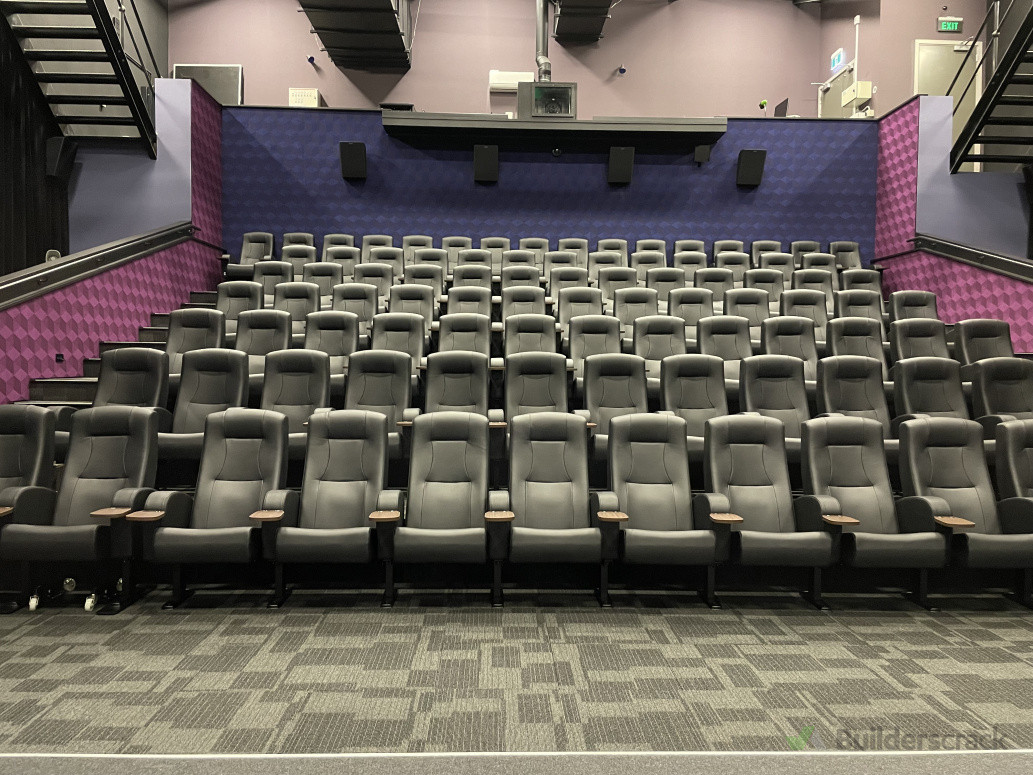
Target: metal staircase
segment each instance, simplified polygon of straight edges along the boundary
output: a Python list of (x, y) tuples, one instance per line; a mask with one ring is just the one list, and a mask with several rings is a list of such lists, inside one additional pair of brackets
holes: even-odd
[(163, 74), (155, 59), (133, 0), (118, 0), (114, 19), (103, 0), (0, 0), (0, 12), (20, 43), (23, 53), (30, 64), (42, 91), (65, 135), (77, 138), (100, 138), (141, 143), (152, 158), (156, 158), (157, 142), (154, 120), (154, 78)]
[[(1022, 165), (1033, 163), (1033, 7), (1026, 11), (1023, 19), (1012, 0), (1002, 18), (999, 4), (992, 6), (975, 39), (986, 30), (990, 32), (991, 42), (966, 83), (960, 76), (976, 48), (971, 47), (948, 93), (955, 98), (955, 113), (983, 69), (986, 58), (993, 55), (996, 66), (972, 112), (971, 116), (958, 136), (951, 153), (951, 172), (957, 172), (967, 161), (989, 164)], [(1004, 50), (999, 52), (999, 30), (1013, 13), (1014, 34)], [(990, 21), (996, 12), (995, 23)]]
[(413, 29), (412, 0), (300, 0), (300, 4), (327, 53), (338, 68), (382, 72), (406, 73), (411, 68), (411, 49)]

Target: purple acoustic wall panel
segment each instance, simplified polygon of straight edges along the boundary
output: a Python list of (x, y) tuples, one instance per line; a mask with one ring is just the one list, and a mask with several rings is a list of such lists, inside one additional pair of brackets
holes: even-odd
[[(504, 151), (500, 155), (500, 180), (491, 187), (473, 183), (471, 150), (420, 150), (384, 133), (380, 112), (249, 108), (223, 109), (223, 245), (236, 246), (246, 231), (308, 231), (320, 236), (329, 232), (450, 235), (563, 238), (567, 236), (641, 238), (762, 239), (858, 240), (866, 261), (873, 256), (874, 219), (878, 128), (875, 122), (731, 119), (727, 133), (714, 147), (711, 161), (698, 168), (688, 155), (637, 153), (633, 184), (617, 189), (606, 184), (606, 153), (579, 153), (569, 148), (561, 154)], [(370, 177), (362, 183), (341, 180), (337, 144), (344, 139), (366, 143)], [(736, 188), (735, 169), (738, 153), (743, 148), (765, 148), (768, 152), (763, 183), (756, 189)]]
[[(148, 324), (150, 313), (171, 311), (187, 300), (191, 290), (213, 287), (220, 277), (221, 267), (218, 251), (191, 241), (123, 265), (0, 312), (0, 341), (4, 342), (3, 367), (0, 371), (0, 404), (27, 398), (30, 378), (72, 376), (82, 374), (82, 359), (97, 356), (99, 340), (136, 340), (139, 326)], [(56, 352), (64, 355), (64, 363), (55, 363)]]
[(884, 262), (883, 287), (886, 294), (896, 290), (917, 289), (931, 291), (937, 294), (939, 315), (944, 321), (951, 323), (970, 318), (995, 318), (1010, 322), (1013, 345), (1017, 351), (1033, 352), (1033, 320), (1030, 315), (1033, 304), (1033, 284), (995, 274), (973, 266), (920, 251)]
[(875, 258), (895, 254), (911, 249), (908, 239), (915, 237), (917, 197), (919, 124), (920, 102), (916, 99), (907, 103), (879, 121), (878, 140), (878, 160), (875, 229)]
[(222, 198), (221, 135), (222, 130), (221, 107), (204, 89), (192, 81), (191, 107), (191, 204), (192, 222), (197, 230), (197, 237), (213, 244), (220, 244), (222, 232)]

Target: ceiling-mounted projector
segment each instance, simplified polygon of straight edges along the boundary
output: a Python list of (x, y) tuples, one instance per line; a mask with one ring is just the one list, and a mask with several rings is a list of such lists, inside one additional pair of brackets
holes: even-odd
[(546, 81), (518, 82), (517, 87), (518, 94), (517, 111), (518, 119), (555, 119), (572, 120), (577, 118), (577, 85), (573, 83), (566, 83)]

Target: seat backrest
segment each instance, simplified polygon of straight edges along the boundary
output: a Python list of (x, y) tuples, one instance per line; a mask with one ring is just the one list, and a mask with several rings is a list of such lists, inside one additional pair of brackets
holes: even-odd
[(756, 355), (742, 360), (739, 384), (739, 405), (741, 411), (754, 412), (778, 419), (783, 423), (786, 437), (800, 438), (801, 426), (810, 416), (806, 393), (802, 360), (788, 355)]
[(587, 250), (585, 254), (585, 266), (579, 267), (578, 260), (578, 250), (562, 250), (549, 251), (544, 254), (543, 261), (544, 276), (550, 279), (552, 270), (559, 267), (565, 267), (572, 268), (577, 267), (587, 269)]
[(501, 266), (503, 271), (508, 267), (535, 268), (540, 270), (536, 260), (537, 255), (534, 251), (519, 249), (502, 251)]
[(791, 242), (790, 252), (793, 257), (795, 266), (802, 267), (802, 256), (807, 253), (820, 252), (821, 247), (819, 242), (811, 240), (799, 240)]
[(972, 383), (972, 405), (975, 418), (990, 415), (1008, 415), (1021, 419), (1033, 419), (1033, 361), (1011, 357), (979, 359)]
[(474, 313), (449, 313), (440, 318), (438, 345), (438, 352), (459, 351), (467, 351), (480, 353), (486, 356), (490, 355), (491, 341), (491, 321), (489, 315)]
[(649, 269), (667, 266), (666, 258), (664, 253), (658, 250), (637, 250), (630, 255), (629, 260), (629, 266), (636, 271), (637, 280), (640, 285), (645, 285), (646, 273)]
[(1033, 419), (1020, 419), (1002, 423), (996, 426), (996, 453), (995, 470), (999, 495), (1002, 500), (1015, 497), (1033, 497)]
[(388, 439), (387, 418), (381, 413), (358, 410), (315, 412), (309, 422), (304, 474), (298, 526), (307, 529), (330, 529), (367, 528), (369, 515), (377, 509), (378, 498), (386, 483)]
[(847, 416), (810, 419), (803, 424), (801, 443), (801, 466), (805, 492), (812, 495), (831, 496), (837, 499), (841, 507), (841, 514), (860, 520), (865, 533), (895, 534), (899, 532), (883, 441), (883, 426), (876, 420)]
[(54, 511), (53, 524), (59, 526), (89, 525), (97, 522), (90, 515), (93, 510), (110, 507), (116, 492), (124, 488), (148, 488), (154, 486), (156, 473), (158, 418), (153, 410), (140, 407), (118, 406), (105, 406), (77, 411), (73, 416), (69, 444)]
[(832, 272), (824, 269), (799, 269), (793, 272), (791, 283), (792, 289), (808, 289), (821, 292), (825, 298), (827, 306), (831, 306), (835, 286)]
[(785, 287), (785, 275), (774, 269), (757, 268), (748, 270), (745, 274), (743, 283), (745, 288), (754, 288), (765, 291), (768, 295), (769, 305), (773, 304), (776, 310)]
[(837, 290), (834, 295), (834, 307), (836, 316), (840, 318), (845, 317), (863, 317), (878, 321), (881, 333), (882, 325), (882, 303), (880, 295), (874, 291), (863, 289)]
[(338, 233), (324, 234), (322, 245), (322, 261), (329, 261), (329, 251), (334, 248), (339, 247), (354, 247), (354, 236), (350, 234)]
[(681, 318), (685, 323), (690, 339), (695, 340), (697, 323), (702, 318), (714, 315), (713, 291), (706, 288), (691, 287), (673, 290), (669, 293), (667, 310), (668, 314)]
[(167, 353), (161, 350), (143, 347), (131, 347), (109, 350), (100, 356), (100, 370), (93, 406), (119, 405), (145, 407), (165, 407), (168, 400), (168, 371), (169, 358)]
[(412, 447), (405, 526), (418, 529), (454, 529), (483, 527), (487, 503), (488, 481), (488, 421), (486, 416), (467, 412), (443, 411), (420, 415), (414, 419), (412, 430)]
[(616, 494), (619, 510), (629, 516), (628, 526), (640, 530), (680, 531), (693, 529), (691, 501), (692, 495), (686, 441), (686, 422), (679, 417), (671, 415), (643, 414), (615, 418), (611, 423), (608, 451), (610, 489)]
[(411, 397), (411, 358), (407, 354), (389, 350), (366, 350), (356, 352), (350, 357), (344, 404), (344, 408), (375, 411), (388, 417), (388, 433), (396, 432), (396, 422), (402, 419), (404, 411), (409, 408)]
[(309, 313), (318, 311), (320, 307), (320, 301), (319, 288), (315, 284), (302, 282), (290, 282), (277, 285), (274, 296), (273, 309), (288, 311), (292, 322), (302, 322)]
[(768, 293), (760, 289), (738, 287), (725, 292), (724, 307), (724, 314), (748, 318), (751, 328), (759, 337), (761, 325), (771, 316)]
[(764, 253), (782, 253), (783, 249), (782, 242), (775, 240), (754, 240), (751, 244), (751, 257), (753, 266), (758, 267), (762, 267), (761, 258)]
[(415, 251), (419, 249), (433, 249), (433, 238), (428, 235), (405, 235), (402, 240), (403, 262), (407, 265), (413, 261)]
[(635, 242), (635, 252), (658, 252), (666, 256), (666, 240), (649, 238), (651, 239), (640, 239)]
[(444, 249), (426, 248), (416, 248), (413, 252), (410, 265), (414, 266), (431, 265), (439, 267), (443, 278), (447, 275), (449, 266), (448, 251)]
[(835, 255), (838, 266), (840, 270), (849, 270), (862, 268), (859, 244), (853, 241), (831, 241), (829, 247), (829, 253)]
[(266, 232), (248, 232), (243, 235), (239, 264), (252, 264), (266, 260), (273, 260), (273, 234)]
[(284, 310), (261, 309), (242, 312), (238, 317), (238, 329), (234, 347), (250, 356), (264, 356), (273, 351), (290, 348), (291, 330), (291, 321), (290, 314)]
[(961, 321), (955, 325), (955, 336), (958, 359), (964, 365), (971, 364), (983, 359), (1014, 356), (1009, 324), (1005, 321), (992, 319), (970, 319)]
[(373, 316), (372, 331), (370, 345), (371, 349), (396, 350), (408, 354), (413, 360), (414, 368), (418, 367), (424, 353), (424, 320), (421, 316), (411, 313), (384, 313)]
[(600, 247), (600, 250), (589, 253), (588, 258), (588, 271), (590, 282), (597, 283), (598, 279), (599, 270), (605, 267), (617, 267), (626, 266), (626, 257), (616, 250), (605, 250)]
[(664, 359), (661, 365), (661, 399), (663, 408), (686, 421), (686, 431), (689, 436), (703, 437), (705, 422), (713, 417), (722, 416), (728, 413), (727, 399), (724, 383), (723, 361), (716, 356), (696, 354), (673, 355)]
[(302, 278), (305, 283), (315, 284), (319, 290), (320, 299), (330, 299), (333, 287), (343, 282), (343, 270), (340, 264), (323, 262), (304, 265)]
[(735, 316), (711, 316), (700, 319), (697, 324), (697, 344), (700, 354), (718, 356), (724, 361), (736, 361), (753, 355), (749, 329), (749, 320)]
[(572, 266), (555, 266), (548, 273), (548, 286), (550, 297), (556, 299), (565, 288), (589, 287), (588, 271), (584, 268)]
[[(583, 268), (587, 268), (587, 258), (589, 250), (588, 240), (580, 237), (575, 238), (570, 237), (559, 239), (557, 245), (558, 252), (572, 252), (575, 257), (575, 264)], [(548, 252), (546, 255), (546, 273), (548, 273)]]
[[(620, 265), (627, 265), (629, 253), (627, 240), (619, 238), (603, 238), (597, 240), (596, 252), (615, 252), (620, 255)], [(591, 253), (588, 258), (591, 264)]]
[(225, 342), (225, 314), (217, 310), (202, 308), (183, 308), (170, 312), (166, 348), (169, 358), (169, 373), (177, 373), (181, 371), (183, 355), (190, 351), (205, 348), (216, 348), (223, 347)]
[(742, 517), (741, 529), (765, 532), (795, 532), (795, 524), (785, 452), (784, 431), (782, 422), (772, 417), (739, 414), (713, 418), (707, 422), (704, 435), (704, 459), (705, 491), (726, 495), (730, 502), (731, 512)]
[(870, 419), (878, 422), (882, 428), (883, 438), (890, 438), (890, 415), (883, 384), (882, 366), (878, 360), (858, 355), (835, 355), (819, 360), (817, 374), (817, 405), (819, 413), (836, 413)]
[(325, 250), (324, 262), (336, 264), (341, 267), (343, 282), (349, 282), (353, 280), (356, 266), (360, 263), (360, 248), (345, 246), (335, 246)]
[(598, 279), (598, 287), (601, 292), (604, 302), (611, 302), (617, 290), (636, 287), (638, 283), (636, 271), (629, 267), (604, 267), (599, 270)]
[(680, 252), (703, 252), (705, 255), (705, 244), (703, 240), (695, 239), (679, 239), (674, 241), (673, 252), (676, 254)]
[(732, 272), (733, 284), (740, 286), (743, 282), (745, 273), (750, 269), (750, 258), (747, 253), (739, 251), (730, 251), (726, 250), (715, 255), (715, 266), (728, 269)]
[(487, 416), (488, 404), (488, 378), (489, 358), (483, 353), (457, 350), (446, 352), (437, 352), (428, 356), (425, 382), (426, 412), (451, 411), (471, 412)]
[(507, 289), (512, 287), (525, 286), (529, 286), (535, 288), (541, 288), (541, 277), (539, 269), (532, 264), (512, 264), (502, 269), (501, 280), (501, 289)]
[(236, 321), (240, 313), (246, 310), (263, 308), (264, 300), (264, 293), (261, 283), (249, 281), (228, 281), (220, 283), (217, 287), (216, 309), (224, 314), (226, 321)]
[(909, 318), (895, 321), (890, 324), (889, 340), (891, 356), (894, 361), (915, 357), (927, 357), (946, 358), (950, 357), (946, 336), (946, 327), (941, 321), (930, 318)]
[(431, 289), (432, 299), (435, 300), (443, 294), (444, 284), (444, 273), (441, 265), (428, 262), (408, 264), (404, 271), (404, 283), (410, 285), (423, 285)]
[(316, 249), (310, 245), (296, 244), (284, 245), (281, 251), (281, 261), (291, 263), (294, 279), (300, 280), (302, 278), (305, 266), (314, 263), (318, 260)]
[(433, 290), (430, 286), (418, 284), (398, 285), (392, 287), (389, 296), (389, 311), (418, 314), (423, 320), (425, 333), (429, 335), (433, 319), (434, 299)]
[(515, 516), (512, 526), (521, 528), (560, 529), (585, 528), (590, 526), (588, 482), (588, 437), (585, 419), (566, 413), (543, 412), (514, 417), (510, 422), (510, 506)]
[(583, 315), (598, 315), (603, 314), (603, 292), (598, 288), (575, 286), (564, 288), (554, 293), (554, 298), (558, 298), (557, 311), (558, 315), (557, 320), (564, 329), (568, 324), (571, 318)]
[(291, 263), (283, 261), (263, 261), (256, 264), (253, 273), (253, 280), (261, 285), (266, 298), (271, 300), (278, 284), (293, 281), (293, 267)]
[(469, 287), (478, 287), (491, 290), (492, 270), (488, 264), (469, 263), (457, 265), (453, 271), (452, 288)]
[(448, 271), (458, 264), (458, 255), (460, 251), (472, 248), (472, 242), (471, 238), (464, 236), (447, 236), (442, 238), (440, 247), (446, 251), (448, 263), (447, 267)]
[(893, 370), (894, 380), (894, 404), (897, 414), (924, 414), (932, 416), (955, 417), (968, 420), (969, 416), (962, 389), (959, 364), (951, 359), (935, 357), (915, 357), (901, 360), (896, 363)]
[(822, 292), (810, 289), (793, 289), (783, 292), (780, 301), (780, 314), (805, 317), (809, 318), (815, 322), (815, 339), (820, 342), (825, 342), (828, 319), (828, 313), (826, 297)]
[(802, 259), (802, 270), (819, 269), (830, 272), (834, 285), (836, 285), (838, 265), (837, 264), (836, 256), (830, 253), (813, 252), (803, 254)]
[(469, 312), (489, 316), (491, 315), (491, 292), (489, 288), (477, 286), (452, 287), (448, 292), (447, 311), (450, 314)]
[(539, 286), (517, 286), (503, 287), (501, 293), (501, 314), (503, 321), (511, 315), (526, 314), (546, 314), (545, 290)]
[(278, 412), (256, 409), (234, 408), (210, 415), (207, 419), (199, 473), (190, 526), (195, 529), (211, 529), (253, 526), (249, 516), (262, 507), (266, 492), (285, 488), (286, 479), (288, 438), (288, 418)]
[(392, 271), (392, 278), (402, 278), (404, 270), (404, 251), (400, 248), (384, 246), (378, 246), (370, 249), (367, 262), (375, 264), (385, 264), (391, 267)]
[(840, 317), (829, 321), (827, 332), (827, 345), (829, 354), (835, 356), (844, 355), (861, 356), (874, 359), (879, 362), (883, 379), (887, 373), (887, 364), (882, 339), (882, 326), (880, 321), (865, 317)]
[(714, 302), (724, 302), (725, 293), (733, 288), (734, 282), (733, 272), (729, 269), (720, 267), (707, 267), (696, 271), (694, 278), (695, 287), (706, 288), (712, 291)]
[(388, 235), (377, 234), (371, 235), (364, 235), (362, 241), (362, 247), (361, 258), (362, 262), (370, 262), (370, 252), (377, 247), (389, 247), (393, 246), (393, 237)]
[(646, 287), (656, 290), (658, 295), (658, 303), (661, 308), (666, 309), (670, 292), (675, 289), (685, 287), (687, 282), (684, 269), (672, 267), (664, 267), (646, 270)]
[(904, 290), (891, 293), (889, 300), (889, 309), (891, 320), (896, 321), (912, 318), (926, 318), (939, 319), (937, 308), (937, 298), (935, 293), (917, 290)]
[(773, 269), (782, 273), (787, 286), (791, 283), (792, 275), (796, 268), (796, 264), (792, 254), (777, 252), (766, 252), (761, 254), (759, 264), (760, 268)]
[(681, 268), (685, 273), (686, 283), (693, 286), (695, 274), (699, 269), (706, 268), (707, 264), (707, 257), (704, 251), (676, 251), (672, 259), (673, 268)]
[(876, 292), (881, 297), (882, 292), (881, 287), (881, 276), (878, 271), (869, 269), (848, 269), (840, 273), (841, 288), (845, 290), (870, 290)]
[(541, 412), (567, 412), (567, 389), (566, 360), (560, 352), (521, 352), (505, 357), (505, 415), (508, 420), (520, 415)]
[(519, 248), (522, 250), (530, 250), (534, 255), (534, 263), (540, 270), (544, 271), (544, 255), (551, 250), (549, 239), (538, 237), (526, 237), (519, 240)]
[(720, 239), (713, 242), (712, 251), (716, 262), (719, 255), (726, 252), (742, 252), (744, 248), (743, 241), (732, 239)]
[(815, 380), (817, 373), (817, 353), (814, 335), (814, 322), (807, 318), (792, 316), (777, 316), (763, 321), (761, 338), (764, 352), (773, 355), (790, 356), (799, 359), (803, 362), (804, 380)]
[(0, 406), (0, 492), (9, 487), (41, 486), (50, 487), (53, 481), (54, 463), (54, 434), (57, 416), (43, 407), (13, 404)]
[(395, 271), (393, 265), (378, 262), (374, 263), (361, 263), (354, 268), (354, 282), (370, 284), (376, 287), (378, 297), (387, 298), (390, 289), (394, 282)]
[(283, 234), (282, 240), (282, 244), (284, 248), (291, 246), (313, 247), (314, 243), (314, 234), (306, 232), (288, 232)]
[(925, 417), (906, 421), (899, 427), (901, 484), (905, 496), (919, 495), (943, 498), (951, 506), (950, 515), (975, 522), (972, 532), (994, 534), (1001, 534), (994, 493), (987, 467), (983, 443), (983, 428), (976, 422), (956, 417)]
[(490, 264), (493, 274), (501, 273), (503, 253), (511, 248), (511, 242), (509, 238), (494, 236), (496, 237), (485, 237), (480, 240), (480, 248), (486, 250), (490, 253)]
[(684, 321), (676, 317), (664, 315), (638, 317), (633, 323), (633, 353), (649, 361), (660, 361), (669, 356), (684, 354), (686, 350)]
[(245, 406), (247, 401), (248, 383), (248, 358), (244, 353), (236, 350), (217, 348), (191, 350), (183, 356), (183, 370), (172, 422), (172, 433), (203, 433), (205, 421), (209, 415), (233, 407)]
[(585, 407), (589, 412), (593, 422), (597, 423), (597, 433), (608, 434), (609, 421), (614, 417), (627, 414), (648, 412), (645, 367), (645, 360), (638, 355), (618, 354), (599, 354), (586, 357), (584, 364), (584, 387)]
[(557, 352), (556, 331), (556, 320), (551, 315), (539, 314), (512, 315), (504, 320), (504, 354), (506, 358), (516, 353), (531, 352)]
[(640, 287), (618, 289), (615, 293), (613, 311), (623, 329), (630, 335), (635, 320), (642, 317), (658, 314), (658, 294), (655, 289)]
[(492, 254), (490, 250), (482, 248), (477, 249), (471, 248), (462, 250), (458, 252), (456, 266), (473, 265), (482, 265), (491, 268), (492, 262)]
[(370, 324), (377, 309), (377, 286), (365, 283), (345, 283), (333, 288), (332, 305), (332, 311), (346, 312), (356, 314), (359, 335), (366, 335)]
[(568, 330), (569, 349), (574, 366), (576, 377), (582, 377), (584, 373), (584, 362), (588, 356), (600, 354), (615, 354), (621, 352), (620, 324), (614, 317), (606, 315), (585, 315), (570, 318)]
[(279, 412), (288, 417), (290, 433), (304, 433), (304, 424), (315, 410), (328, 406), (330, 391), (330, 367), (329, 356), (325, 353), (313, 350), (298, 349), (275, 351), (267, 355), (260, 407), (265, 410)]

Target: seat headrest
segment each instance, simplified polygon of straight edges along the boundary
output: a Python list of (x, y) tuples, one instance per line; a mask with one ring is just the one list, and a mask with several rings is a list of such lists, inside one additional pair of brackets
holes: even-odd
[(854, 336), (875, 337), (881, 339), (881, 329), (879, 321), (871, 318), (855, 317), (842, 317), (830, 321), (830, 329), (834, 334), (837, 330), (842, 336)]
[(990, 381), (1015, 381), (1030, 380), (1033, 386), (1033, 362), (1022, 358), (1008, 357), (996, 357), (979, 360), (975, 364), (983, 379)]
[(413, 420), (413, 435), (427, 440), (440, 441), (467, 441), (477, 433), (484, 433), (488, 423), (487, 416), (470, 412), (445, 411), (420, 414)]
[(286, 416), (278, 412), (257, 409), (241, 408), (231, 408), (211, 414), (206, 419), (206, 430), (220, 433), (224, 438), (261, 438), (268, 434), (271, 435), (279, 431), (286, 434), (288, 421)]
[(262, 284), (252, 281), (226, 281), (218, 285), (217, 292), (221, 295), (229, 297), (258, 297), (262, 295)]
[(901, 425), (905, 435), (914, 437), (917, 444), (929, 447), (962, 447), (972, 445), (982, 448), (982, 427), (974, 421), (950, 417), (922, 417), (917, 419), (909, 420)]
[(628, 281), (637, 279), (637, 274), (635, 269), (629, 267), (617, 266), (612, 267), (611, 266), (599, 268), (599, 279), (600, 283), (607, 281), (619, 282), (620, 281)]
[(936, 299), (936, 295), (932, 292), (917, 290), (902, 290), (893, 292), (891, 295), (897, 302), (906, 306), (924, 306)]
[(1001, 337), (1008, 338), (1010, 335), (1010, 325), (1005, 321), (994, 319), (970, 319), (961, 321), (956, 325), (960, 332), (969, 338), (976, 337)]
[(331, 276), (336, 274), (341, 271), (341, 267), (335, 263), (327, 262), (315, 262), (305, 267), (305, 271), (311, 275), (320, 276)]
[(804, 422), (803, 426), (812, 432), (818, 433), (825, 446), (843, 446), (864, 445), (873, 443), (879, 444), (883, 437), (883, 426), (879, 421), (869, 418), (853, 416), (840, 415), (832, 417), (816, 418)]
[(417, 284), (409, 284), (407, 285), (397, 285), (392, 288), (392, 292), (397, 298), (423, 301), (428, 300), (433, 301), (433, 289), (429, 286)]
[(416, 313), (410, 313), (390, 312), (376, 315), (373, 320), (374, 328), (387, 331), (413, 331), (418, 330), (422, 331), (424, 326), (424, 318)]
[(517, 374), (551, 374), (557, 372), (564, 372), (566, 367), (566, 360), (563, 354), (552, 352), (522, 352), (513, 354), (506, 358), (505, 364), (507, 373), (511, 371)]
[(669, 356), (663, 360), (663, 370), (677, 377), (698, 377), (723, 376), (723, 360), (717, 356), (697, 354), (681, 354)]
[(425, 261), (442, 260), (447, 260), (447, 250), (427, 247), (414, 250), (413, 254), (414, 258), (421, 262)]
[(770, 302), (767, 291), (757, 288), (744, 288), (735, 288), (727, 292), (725, 298), (725, 306), (738, 304), (743, 305), (749, 304), (766, 305)]
[(591, 333), (619, 333), (620, 325), (619, 321), (614, 317), (607, 315), (579, 315), (570, 319), (571, 335)]
[(351, 282), (340, 284), (334, 287), (333, 291), (335, 299), (344, 300), (358, 300), (375, 301), (377, 294), (377, 290), (376, 286), (368, 283)]
[(384, 277), (393, 277), (394, 269), (390, 264), (374, 262), (361, 263), (355, 267), (355, 272), (361, 276)]
[(928, 356), (900, 359), (896, 364), (896, 368), (904, 375), (916, 380), (934, 380), (955, 379), (959, 378), (960, 370), (960, 363), (951, 359)]
[(277, 294), (283, 298), (296, 298), (311, 299), (319, 296), (319, 286), (313, 283), (303, 282), (288, 282), (277, 285), (276, 290)]
[(361, 256), (361, 252), (359, 248), (351, 246), (334, 246), (326, 249), (326, 253), (327, 259), (331, 260), (352, 258), (357, 259)]
[(487, 248), (493, 248), (504, 247), (511, 243), (508, 238), (498, 237), (486, 237), (481, 239), (481, 246)]
[(306, 314), (306, 327), (310, 329), (329, 330), (344, 330), (357, 329), (358, 323), (358, 316), (354, 313), (345, 311), (323, 310)]
[(84, 409), (75, 412), (72, 417), (72, 434), (79, 437), (86, 436), (124, 436), (133, 433), (147, 432), (152, 428), (156, 433), (158, 421), (155, 409), (120, 405), (107, 405), (107, 406)]
[(329, 370), (329, 355), (321, 351), (302, 349), (290, 349), (269, 352), (266, 357), (265, 367), (266, 377), (273, 373), (313, 373), (320, 374)]
[(847, 305), (854, 306), (868, 306), (878, 304), (881, 297), (876, 291), (869, 289), (855, 289), (839, 290), (836, 295), (841, 298)]
[(539, 272), (536, 267), (523, 265), (513, 265), (505, 267), (502, 271), (502, 277), (505, 279), (534, 279), (539, 276)]
[(675, 442), (683, 444), (687, 433), (685, 420), (675, 415), (642, 414), (625, 415), (611, 419), (610, 432), (613, 436), (619, 436), (632, 443), (662, 443)]
[(816, 324), (812, 319), (799, 316), (784, 315), (767, 319), (763, 322), (763, 326), (773, 330), (775, 334), (787, 336), (798, 335), (803, 335), (814, 330)]
[(468, 262), (490, 262), (491, 258), (490, 250), (469, 248), (459, 252), (459, 259)]
[(539, 297), (544, 297), (544, 289), (539, 287), (527, 286), (513, 286), (502, 290), (502, 297), (511, 301), (531, 301), (535, 300)]
[(469, 301), (473, 300), (480, 301), (486, 298), (490, 299), (491, 292), (490, 289), (478, 286), (460, 286), (449, 289), (449, 296), (465, 301)]
[(411, 366), (411, 356), (400, 351), (390, 350), (363, 350), (356, 352), (349, 356), (348, 369), (350, 378), (360, 373), (385, 373), (410, 375)]
[(594, 374), (601, 376), (636, 376), (644, 374), (645, 362), (642, 357), (630, 354), (608, 353), (589, 355), (585, 360), (585, 375)]
[(580, 286), (574, 286), (561, 289), (558, 295), (561, 302), (590, 302), (601, 298), (601, 291), (597, 288), (592, 288)]
[(738, 334), (746, 331), (748, 336), (749, 324), (749, 320), (745, 317), (726, 315), (717, 315), (701, 318), (698, 322), (699, 329), (703, 333), (716, 334)]
[(440, 328), (447, 331), (460, 332), (466, 332), (484, 330), (490, 329), (491, 324), (489, 316), (478, 313), (450, 313), (440, 317)]
[(218, 326), (220, 320), (224, 318), (224, 313), (216, 309), (194, 308), (172, 310), (169, 317), (170, 329), (174, 324), (186, 328), (209, 328)]
[(882, 366), (878, 360), (869, 357), (854, 355), (841, 355), (824, 358), (820, 361), (829, 379), (866, 379), (876, 375), (881, 383), (882, 375)]
[(290, 313), (284, 310), (264, 309), (242, 311), (238, 317), (238, 332), (240, 327), (246, 326), (252, 329), (268, 328), (273, 329), (290, 328), (291, 322)]
[(577, 434), (585, 434), (587, 426), (584, 418), (568, 413), (546, 412), (520, 415), (510, 420), (511, 434), (520, 438), (525, 438), (531, 441), (567, 441), (575, 438)]
[(311, 246), (296, 243), (292, 244), (284, 245), (281, 251), (282, 258), (311, 258), (314, 263), (316, 255), (316, 249)]
[(13, 405), (0, 405), (0, 435), (13, 435), (45, 433), (49, 430), (52, 435), (56, 416), (42, 407), (37, 406), (12, 404)]
[(488, 356), (472, 351), (453, 350), (443, 352), (433, 353), (427, 357), (427, 367), (428, 375), (434, 372), (449, 374), (466, 374), (487, 371), (489, 360)]
[(221, 371), (226, 372), (246, 373), (248, 356), (242, 351), (224, 348), (204, 348), (186, 352), (183, 356), (183, 371), (193, 370), (211, 372)]
[(332, 439), (372, 439), (387, 435), (387, 417), (383, 413), (359, 410), (338, 410), (336, 411), (318, 411), (311, 416), (309, 422), (309, 435)]
[(780, 442), (784, 437), (784, 424), (776, 418), (758, 415), (740, 415), (717, 416), (706, 421), (706, 427), (710, 430), (712, 438), (720, 444), (766, 444)]
[(713, 290), (701, 287), (686, 287), (674, 289), (670, 292), (669, 299), (670, 303), (689, 304), (712, 304), (714, 296)]
[(780, 272), (776, 270), (767, 268), (752, 269), (747, 272), (746, 277), (753, 282), (764, 283), (775, 283), (784, 282), (784, 275)]
[(516, 333), (554, 332), (555, 328), (555, 319), (551, 315), (527, 313), (509, 316), (506, 321), (506, 327), (508, 331), (511, 326)]
[(168, 370), (168, 355), (164, 350), (142, 347), (126, 347), (107, 351), (101, 355), (101, 371), (111, 368), (124, 372), (138, 371), (144, 372)]
[(402, 258), (403, 252), (402, 248), (391, 246), (378, 246), (371, 248), (369, 252), (370, 262), (375, 263), (379, 258), (394, 259)]
[(931, 318), (909, 318), (898, 320), (891, 323), (891, 330), (896, 331), (901, 335), (909, 337), (924, 336), (945, 336), (945, 325), (942, 321)]
[(254, 275), (283, 275), (288, 276), (293, 274), (293, 267), (291, 263), (283, 261), (276, 261), (269, 260), (255, 263)]
[(645, 335), (684, 334), (685, 325), (684, 321), (680, 318), (664, 315), (651, 315), (637, 318), (634, 322), (634, 328), (636, 333), (640, 332)]
[(769, 354), (748, 356), (742, 360), (742, 369), (744, 374), (757, 378), (774, 379), (797, 379), (803, 382), (804, 376), (804, 362), (799, 358), (787, 355)]
[(706, 267), (698, 270), (695, 275), (696, 281), (700, 283), (707, 282), (732, 282), (734, 277), (731, 270), (723, 267)]

